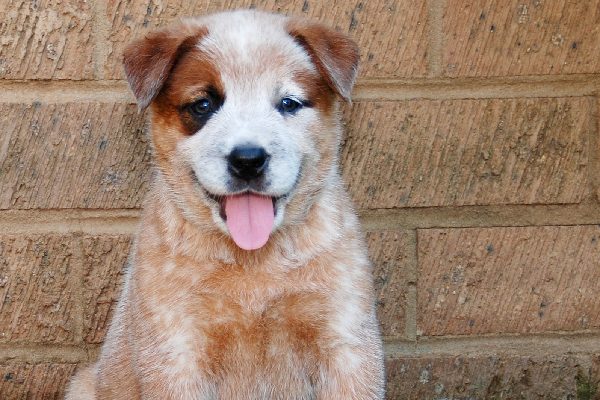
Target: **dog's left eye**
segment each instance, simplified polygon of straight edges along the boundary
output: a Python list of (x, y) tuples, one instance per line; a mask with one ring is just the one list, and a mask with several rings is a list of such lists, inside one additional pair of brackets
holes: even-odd
[(280, 113), (287, 113), (292, 114), (298, 111), (303, 105), (302, 103), (297, 100), (288, 97), (284, 97), (280, 102), (278, 106), (278, 109)]

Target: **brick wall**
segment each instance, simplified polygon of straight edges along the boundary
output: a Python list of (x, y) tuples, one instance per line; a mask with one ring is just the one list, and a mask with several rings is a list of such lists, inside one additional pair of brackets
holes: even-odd
[(321, 19), (356, 38), (362, 51), (362, 68), (352, 107), (344, 108), (347, 131), (342, 152), (344, 176), (360, 210), (376, 272), (380, 318), (385, 339), (389, 399), (591, 399), (600, 397), (600, 140), (598, 132), (600, 81), (600, 0), (353, 0), (332, 2), (311, 0), (121, 1), (2, 0), (0, 12), (0, 399), (59, 399), (76, 364), (96, 358), (120, 285), (122, 268), (147, 185), (148, 143), (144, 135), (144, 116), (138, 114), (120, 68), (120, 54), (127, 41), (153, 27), (164, 25), (178, 17), (227, 8), (252, 6)]

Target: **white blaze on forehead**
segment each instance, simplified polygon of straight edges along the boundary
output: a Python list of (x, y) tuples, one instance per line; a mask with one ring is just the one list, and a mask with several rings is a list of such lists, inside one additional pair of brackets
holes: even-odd
[(208, 35), (204, 36), (198, 44), (199, 49), (205, 54), (209, 55), (216, 64), (226, 80), (248, 81), (246, 74), (250, 73), (254, 79), (264, 73), (272, 72), (273, 67), (278, 67), (280, 73), (288, 69), (292, 72), (299, 70), (316, 71), (307, 52), (286, 32), (286, 25), (288, 18), (280, 15), (244, 10), (212, 15), (198, 20), (198, 23), (207, 27)]

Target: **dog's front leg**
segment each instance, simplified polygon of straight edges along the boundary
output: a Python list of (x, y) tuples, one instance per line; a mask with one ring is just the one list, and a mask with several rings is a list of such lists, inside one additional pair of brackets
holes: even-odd
[(321, 368), (320, 375), (320, 381), (316, 388), (317, 400), (335, 400), (339, 399), (356, 400), (379, 400), (384, 398), (384, 389), (383, 362), (380, 348), (377, 343), (370, 343), (363, 346), (342, 346), (338, 348), (333, 359)]

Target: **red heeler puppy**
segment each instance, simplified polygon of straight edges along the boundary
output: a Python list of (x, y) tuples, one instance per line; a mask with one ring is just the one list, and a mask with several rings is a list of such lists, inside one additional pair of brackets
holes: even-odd
[(341, 134), (337, 97), (348, 100), (357, 73), (358, 47), (347, 36), (311, 22), (255, 11), (238, 11), (188, 19), (172, 27), (150, 33), (128, 46), (123, 57), (128, 81), (141, 109), (149, 107), (155, 171), (129, 264), (120, 301), (97, 363), (77, 373), (68, 390), (67, 399), (319, 399), (383, 399), (384, 384), (382, 345), (376, 317), (370, 264), (355, 212), (341, 181), (338, 165), (338, 150)]

